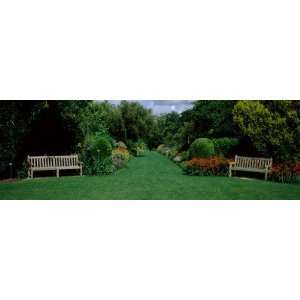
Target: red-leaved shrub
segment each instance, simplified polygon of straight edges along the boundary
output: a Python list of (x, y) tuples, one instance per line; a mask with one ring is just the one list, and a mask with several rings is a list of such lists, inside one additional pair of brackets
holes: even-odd
[(271, 180), (279, 182), (292, 183), (297, 181), (297, 176), (299, 176), (300, 174), (300, 163), (286, 164), (288, 163), (279, 163), (281, 164), (276, 163), (278, 164), (273, 164), (272, 169), (270, 174), (270, 178)]
[(228, 172), (228, 162), (227, 160), (220, 157), (214, 156), (216, 157), (206, 158), (194, 158), (186, 162), (186, 164), (184, 168), (184, 172), (189, 175), (198, 175), (202, 176), (219, 175), (219, 176), (226, 175)]

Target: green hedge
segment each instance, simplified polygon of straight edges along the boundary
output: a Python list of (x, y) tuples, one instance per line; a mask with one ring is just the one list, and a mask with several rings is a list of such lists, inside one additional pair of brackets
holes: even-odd
[(190, 158), (199, 157), (207, 158), (210, 157), (214, 156), (215, 154), (214, 144), (211, 139), (205, 138), (198, 138), (192, 143), (189, 150), (189, 154)]

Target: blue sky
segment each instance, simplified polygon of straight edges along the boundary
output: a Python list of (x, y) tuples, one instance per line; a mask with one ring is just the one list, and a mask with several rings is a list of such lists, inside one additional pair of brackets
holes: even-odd
[[(185, 110), (191, 108), (192, 104), (192, 101), (186, 100), (139, 100), (135, 101), (138, 102), (144, 106), (144, 107), (152, 109), (153, 113), (157, 115), (164, 113), (168, 113), (174, 111), (180, 113)], [(114, 101), (108, 101), (111, 103), (116, 105), (120, 103), (120, 101), (116, 100)]]

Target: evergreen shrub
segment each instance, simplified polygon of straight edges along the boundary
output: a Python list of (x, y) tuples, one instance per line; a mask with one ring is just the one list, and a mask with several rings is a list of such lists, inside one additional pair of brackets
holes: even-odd
[(107, 137), (97, 133), (88, 137), (87, 137), (83, 146), (82, 153), (81, 157), (84, 164), (84, 172), (88, 175), (97, 175), (110, 174), (114, 172), (114, 168), (111, 156), (112, 154), (112, 146), (109, 139)]
[(211, 139), (205, 138), (197, 138), (191, 145), (189, 151), (189, 157), (192, 158), (198, 157), (207, 158), (214, 156), (215, 152), (214, 144)]
[(233, 154), (234, 149), (239, 145), (239, 141), (237, 138), (233, 138), (226, 137), (222, 138), (216, 138), (211, 140), (213, 141), (216, 155), (227, 157), (229, 156), (227, 155)]

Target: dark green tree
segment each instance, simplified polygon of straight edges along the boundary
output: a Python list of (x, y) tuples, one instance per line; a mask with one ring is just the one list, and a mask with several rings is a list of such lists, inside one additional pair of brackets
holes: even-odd
[(299, 137), (300, 127), (300, 101), (239, 101), (235, 107), (233, 113), (234, 117), (234, 121), (239, 128), (242, 134), (248, 137), (252, 142), (257, 151), (265, 156), (272, 156), (275, 160), (284, 161), (292, 161), (300, 158), (300, 141)]

